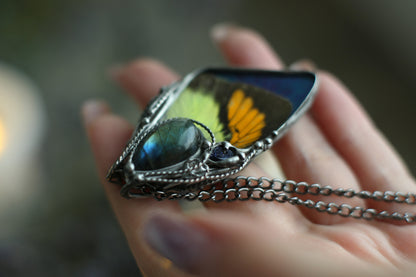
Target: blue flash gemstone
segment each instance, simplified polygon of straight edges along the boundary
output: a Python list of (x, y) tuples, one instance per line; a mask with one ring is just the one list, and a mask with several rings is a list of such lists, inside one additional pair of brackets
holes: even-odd
[(200, 148), (204, 139), (202, 132), (195, 126), (191, 120), (185, 119), (176, 119), (167, 122), (161, 125), (145, 139), (144, 143), (136, 149), (133, 155), (132, 160), (136, 170), (153, 170), (160, 169), (185, 161), (196, 153)]

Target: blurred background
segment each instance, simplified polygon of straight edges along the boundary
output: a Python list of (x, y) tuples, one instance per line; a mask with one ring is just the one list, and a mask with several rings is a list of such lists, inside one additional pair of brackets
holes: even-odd
[(393, 1), (385, 0), (321, 0), (317, 1), (245, 0), (216, 0), (206, 1), (184, 0), (166, 1), (160, 0), (74, 0), (68, 1), (46, 0), (2, 0), (0, 8), (0, 276), (138, 276), (139, 272), (110, 209), (97, 179), (89, 146), (84, 135), (79, 113), (82, 102), (91, 98), (103, 99), (111, 103), (114, 110), (134, 122), (139, 118), (139, 112), (133, 103), (109, 77), (108, 71), (111, 66), (122, 64), (140, 56), (157, 57), (183, 74), (206, 65), (224, 65), (222, 59), (213, 46), (208, 35), (210, 27), (217, 22), (228, 21), (252, 27), (262, 32), (288, 64), (300, 58), (310, 58), (320, 67), (333, 72), (348, 85), (408, 164), (412, 172), (416, 174), (415, 122), (416, 74), (416, 2), (412, 0)]

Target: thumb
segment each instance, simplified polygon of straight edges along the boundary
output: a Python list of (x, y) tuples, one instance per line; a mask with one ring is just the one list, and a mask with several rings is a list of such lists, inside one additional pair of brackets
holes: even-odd
[[(317, 236), (312, 236), (306, 228), (293, 229), (287, 226), (275, 227), (276, 223), (268, 223), (261, 219), (245, 215), (233, 213), (210, 211), (208, 217), (206, 213), (185, 216), (176, 214), (155, 214), (149, 218), (145, 226), (143, 235), (150, 246), (160, 254), (170, 260), (178, 267), (186, 272), (200, 276), (374, 276), (384, 276), (385, 272), (378, 268), (371, 266), (351, 255), (334, 255), (333, 250), (341, 247), (326, 248), (322, 246), (321, 239)], [(345, 254), (345, 250), (337, 252)]]

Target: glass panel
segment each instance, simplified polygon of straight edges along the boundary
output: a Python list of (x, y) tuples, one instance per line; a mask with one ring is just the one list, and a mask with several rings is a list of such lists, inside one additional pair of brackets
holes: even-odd
[(204, 71), (207, 73), (213, 74), (218, 77), (222, 78), (231, 82), (240, 82), (256, 86), (275, 93), (289, 100), (292, 104), (293, 109), (292, 113), (296, 111), (305, 99), (311, 90), (315, 82), (316, 78), (314, 74), (306, 72), (281, 72), (246, 70), (218, 69)]
[[(208, 69), (195, 76), (179, 94), (176, 100), (167, 110), (164, 116), (165, 119), (177, 117), (193, 119), (207, 126), (213, 133), (217, 141), (227, 141), (239, 148), (245, 148), (250, 146), (258, 140), (269, 136), (273, 130), (278, 130), (301, 105), (308, 95), (315, 82), (315, 76), (310, 73), (290, 73), (249, 70), (219, 69)], [(201, 128), (206, 138), (210, 138), (207, 132)]]

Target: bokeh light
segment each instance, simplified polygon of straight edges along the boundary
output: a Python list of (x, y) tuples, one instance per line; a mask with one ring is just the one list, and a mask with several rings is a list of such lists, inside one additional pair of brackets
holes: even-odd
[(5, 127), (3, 122), (0, 117), (0, 158), (6, 146), (7, 139), (6, 138), (6, 132)]

